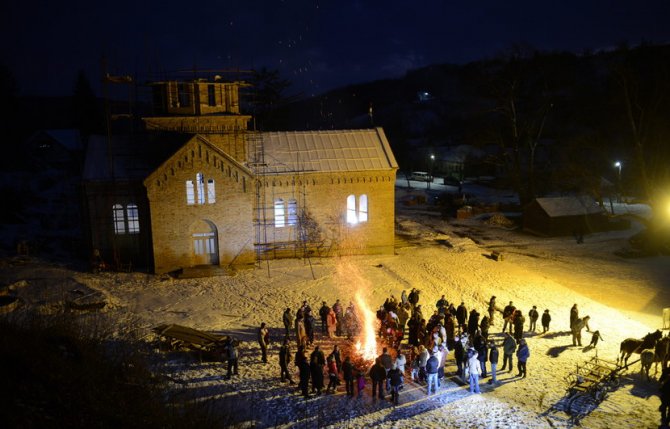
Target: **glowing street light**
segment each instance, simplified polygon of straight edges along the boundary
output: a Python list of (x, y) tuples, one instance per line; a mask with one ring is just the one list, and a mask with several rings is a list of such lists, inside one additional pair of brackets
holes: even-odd
[(430, 168), (429, 175), (427, 183), (427, 189), (430, 189), (430, 183), (432, 182), (433, 178), (433, 167), (435, 158), (434, 154), (431, 154), (430, 157), (431, 162), (430, 163)]
[(619, 160), (614, 163), (614, 167), (618, 168), (618, 202), (621, 202), (621, 174), (622, 164)]

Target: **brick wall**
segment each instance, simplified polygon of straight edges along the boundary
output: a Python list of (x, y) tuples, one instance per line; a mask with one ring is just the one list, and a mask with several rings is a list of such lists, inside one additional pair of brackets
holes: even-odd
[[(267, 253), (267, 257), (295, 256), (299, 234), (298, 226), (274, 227), (274, 201), (279, 198), (287, 202), (295, 198), (299, 213), (305, 212), (314, 222), (319, 232), (320, 255), (377, 254), (392, 253), (394, 249), (394, 214), (395, 170), (339, 173), (310, 173), (266, 176), (261, 189), (257, 195), (254, 178), (247, 170), (219, 153), (211, 146), (195, 137), (145, 181), (150, 204), (155, 272), (162, 273), (201, 263), (194, 255), (192, 234), (207, 223), (215, 227), (219, 249), (218, 264), (251, 263), (256, 257), (254, 245), (258, 240), (274, 250)], [(197, 172), (203, 173), (205, 182), (213, 178), (216, 189), (216, 204), (186, 205), (186, 180), (192, 180), (195, 184)], [(353, 194), (358, 202), (361, 195), (366, 195), (368, 203), (368, 221), (352, 225), (346, 222), (347, 198)], [(260, 205), (256, 204), (257, 196), (262, 198)]]

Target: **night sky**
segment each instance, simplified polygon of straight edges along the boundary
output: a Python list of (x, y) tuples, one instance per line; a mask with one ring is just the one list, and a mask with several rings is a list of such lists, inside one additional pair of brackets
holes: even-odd
[(287, 92), (314, 95), (339, 86), (403, 75), (406, 71), (434, 63), (462, 63), (493, 57), (518, 43), (542, 50), (596, 51), (628, 43), (631, 47), (643, 41), (655, 43), (670, 42), (670, 1), (571, 1), (434, 1), (260, 0), (193, 2), (127, 0), (101, 1), (57, 1), (7, 0), (3, 2), (0, 24), (4, 33), (1, 60), (15, 76), (21, 95), (71, 95), (77, 71), (83, 69), (99, 94), (103, 55), (112, 74), (132, 74), (141, 82), (181, 70), (277, 68), (293, 84)]

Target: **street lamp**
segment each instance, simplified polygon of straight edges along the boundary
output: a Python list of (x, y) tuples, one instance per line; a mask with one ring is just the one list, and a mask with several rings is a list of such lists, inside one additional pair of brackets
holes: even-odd
[(619, 160), (614, 163), (614, 167), (618, 168), (618, 178), (617, 176), (618, 181), (617, 185), (618, 191), (618, 201), (620, 204), (621, 200), (621, 174), (622, 164)]
[(430, 184), (433, 180), (433, 167), (435, 158), (434, 154), (431, 154), (430, 157), (431, 162), (430, 163), (430, 168), (428, 180), (427, 185), (427, 189), (430, 189)]

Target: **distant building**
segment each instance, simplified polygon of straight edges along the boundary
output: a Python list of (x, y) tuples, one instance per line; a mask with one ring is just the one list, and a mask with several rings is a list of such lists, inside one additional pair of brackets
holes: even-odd
[(42, 171), (46, 169), (53, 169), (60, 170), (66, 173), (79, 175), (81, 168), (83, 149), (82, 139), (78, 130), (74, 129), (47, 129), (35, 132), (25, 143), (25, 147), (28, 157), (31, 161), (33, 167)]
[(251, 263), (273, 258), (357, 254), (392, 253), (394, 246), (394, 187), (397, 164), (382, 129), (291, 132), (254, 132), (246, 129), (251, 117), (239, 113), (239, 92), (242, 82), (210, 82), (199, 80), (191, 82), (158, 82), (153, 84), (155, 115), (143, 119), (149, 135), (138, 141), (114, 139), (108, 144), (97, 142), (90, 145), (84, 179), (90, 224), (91, 248), (119, 266), (148, 266), (158, 273), (205, 265), (222, 266)]
[(578, 235), (607, 229), (608, 221), (607, 215), (603, 208), (598, 205), (594, 199), (588, 196), (568, 196), (564, 197), (557, 197), (537, 198), (525, 207), (523, 215), (523, 227), (525, 231), (546, 236)]

